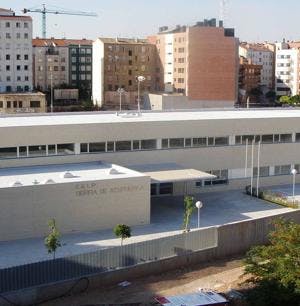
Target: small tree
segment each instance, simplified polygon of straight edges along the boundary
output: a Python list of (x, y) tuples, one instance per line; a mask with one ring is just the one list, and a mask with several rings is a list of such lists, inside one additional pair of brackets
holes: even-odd
[(121, 247), (123, 244), (123, 240), (131, 237), (131, 228), (128, 226), (124, 224), (118, 224), (114, 229), (114, 235), (115, 233), (116, 237), (121, 238)]
[(45, 238), (44, 242), (49, 254), (53, 253), (53, 259), (55, 259), (55, 256), (57, 248), (61, 247), (60, 238), (60, 234), (58, 230), (57, 229), (55, 219), (51, 219), (48, 223), (48, 224), (50, 231), (49, 235)]
[(189, 230), (189, 228), (190, 218), (193, 212), (196, 208), (194, 202), (194, 198), (191, 196), (185, 196), (184, 199), (184, 213), (183, 224), (183, 228), (184, 232), (188, 232)]
[(283, 103), (284, 104), (289, 104), (291, 102), (291, 98), (288, 96), (282, 96), (279, 98), (279, 102)]
[(300, 225), (290, 221), (286, 221), (279, 219), (274, 222), (274, 230), (269, 235), (270, 245), (264, 246), (255, 246), (248, 252), (245, 261), (246, 265), (245, 272), (251, 275), (249, 282), (255, 285), (253, 289), (248, 292), (248, 299), (251, 305), (299, 305), (300, 297)]

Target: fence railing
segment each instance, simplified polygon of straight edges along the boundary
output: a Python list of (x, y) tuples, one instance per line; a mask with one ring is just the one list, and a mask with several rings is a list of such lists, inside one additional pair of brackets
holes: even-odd
[(23, 289), (71, 279), (74, 279), (95, 274), (132, 266), (177, 256), (188, 254), (188, 253), (217, 247), (218, 243), (218, 231), (216, 226), (210, 228), (202, 229), (167, 237), (105, 249), (100, 250), (93, 252), (66, 257), (13, 267), (2, 269), (0, 271), (0, 293)]

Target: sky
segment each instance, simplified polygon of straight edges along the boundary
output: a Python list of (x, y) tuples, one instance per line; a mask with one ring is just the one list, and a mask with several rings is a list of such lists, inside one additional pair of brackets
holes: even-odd
[[(180, 24), (192, 24), (205, 18), (220, 18), (220, 0), (84, 0), (43, 0), (39, 2), (35, 0), (13, 0), (7, 1), (1, 0), (0, 7), (15, 9), (17, 14), (22, 14), (21, 9), (26, 8), (41, 8), (44, 2), (49, 9), (63, 9), (97, 13), (99, 17), (88, 17), (47, 14), (47, 37), (57, 37), (96, 39), (98, 37), (137, 37), (142, 38), (157, 33), (159, 27), (167, 25), (171, 27)], [(227, 0), (226, 26), (235, 28), (236, 35), (242, 41), (256, 42), (271, 41), (269, 42), (280, 41), (284, 38), (288, 40), (300, 40), (300, 29), (299, 22), (300, 0)], [(41, 37), (41, 14), (31, 13), (33, 20), (33, 35)]]

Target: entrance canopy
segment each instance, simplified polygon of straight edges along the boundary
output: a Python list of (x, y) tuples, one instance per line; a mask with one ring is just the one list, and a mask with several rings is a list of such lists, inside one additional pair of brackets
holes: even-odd
[(195, 181), (208, 179), (212, 179), (216, 178), (216, 176), (205, 172), (194, 169), (186, 168), (174, 163), (166, 163), (162, 164), (156, 164), (140, 165), (129, 167), (130, 168), (137, 171), (142, 172), (146, 175), (151, 177), (152, 183), (157, 183), (176, 182), (183, 181), (181, 182), (191, 181)]

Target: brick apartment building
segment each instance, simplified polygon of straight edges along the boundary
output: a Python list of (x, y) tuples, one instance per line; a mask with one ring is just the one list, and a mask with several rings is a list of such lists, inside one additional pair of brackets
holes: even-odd
[(261, 77), (262, 65), (257, 65), (252, 63), (251, 59), (248, 59), (241, 56), (240, 58), (239, 79), (239, 101), (241, 104), (245, 104), (249, 96), (251, 100), (252, 91), (259, 88), (259, 87), (261, 83)]
[(93, 93), (92, 93), (94, 104), (105, 109), (113, 109), (119, 107), (119, 95), (117, 92), (118, 88), (123, 88), (125, 91), (122, 98), (123, 102), (123, 108), (132, 109), (136, 108), (137, 102), (137, 91), (138, 83), (136, 79), (139, 76), (145, 76), (145, 81), (140, 84), (141, 96), (145, 93), (157, 90), (156, 80), (155, 78), (157, 57), (156, 48), (146, 40), (138, 39), (116, 38), (99, 38), (93, 42)]
[(161, 27), (158, 34), (148, 38), (151, 43), (155, 44), (158, 51), (159, 58), (159, 62), (156, 79), (160, 81), (160, 89), (168, 93), (175, 94), (180, 94), (185, 98), (183, 104), (188, 103), (193, 107), (214, 107), (233, 106), (237, 99), (238, 85), (238, 69), (239, 65), (238, 48), (239, 44), (238, 39), (234, 37), (234, 30), (223, 28), (221, 21), (218, 28), (215, 19), (201, 21), (192, 26), (178, 26), (173, 29), (166, 27)]

